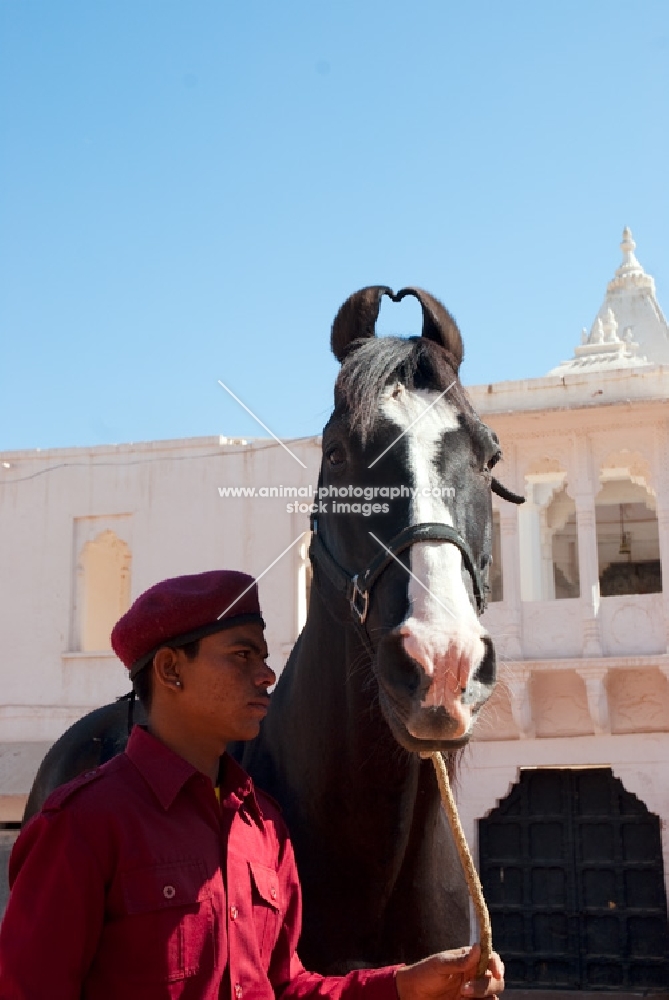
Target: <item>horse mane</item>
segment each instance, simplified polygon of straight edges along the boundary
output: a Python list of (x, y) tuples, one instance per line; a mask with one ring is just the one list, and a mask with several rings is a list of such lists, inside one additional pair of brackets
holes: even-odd
[(443, 347), (423, 337), (401, 338), (395, 337), (354, 340), (343, 362), (335, 386), (335, 414), (345, 411), (351, 429), (357, 430), (364, 446), (377, 418), (381, 395), (390, 382), (400, 382), (408, 389), (431, 389), (442, 392), (455, 382), (449, 393), (449, 400), (470, 416), (476, 416), (458, 377), (456, 359)]

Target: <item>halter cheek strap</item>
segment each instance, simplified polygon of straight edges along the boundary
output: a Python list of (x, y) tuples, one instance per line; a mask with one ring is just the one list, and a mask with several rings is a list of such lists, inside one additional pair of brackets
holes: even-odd
[(371, 590), (382, 574), (401, 552), (413, 545), (421, 542), (438, 541), (454, 544), (460, 551), (465, 565), (471, 577), (479, 615), (484, 612), (486, 605), (486, 588), (467, 542), (452, 526), (437, 522), (422, 523), (408, 526), (391, 539), (387, 546), (371, 561), (363, 572), (352, 575), (342, 568), (329, 551), (318, 532), (318, 524), (314, 518), (312, 525), (312, 537), (309, 554), (313, 564), (321, 569), (335, 589), (348, 600), (354, 622), (363, 627), (367, 616)]

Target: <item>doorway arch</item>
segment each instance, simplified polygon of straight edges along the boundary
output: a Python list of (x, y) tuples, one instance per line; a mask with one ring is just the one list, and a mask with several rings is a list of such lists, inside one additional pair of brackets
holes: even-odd
[(484, 892), (490, 908), (495, 946), (505, 962), (507, 987), (527, 989), (615, 990), (662, 988), (669, 982), (669, 935), (659, 819), (633, 794), (628, 792), (608, 767), (594, 768), (530, 768), (521, 770), (519, 780), (499, 806), (479, 822), (480, 871)]

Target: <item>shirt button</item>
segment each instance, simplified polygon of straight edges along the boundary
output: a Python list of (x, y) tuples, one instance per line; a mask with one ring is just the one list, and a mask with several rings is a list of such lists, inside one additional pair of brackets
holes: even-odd
[(174, 886), (170, 885), (165, 885), (163, 889), (163, 894), (166, 899), (171, 899), (176, 895), (176, 890)]
[(230, 908), (230, 917), (233, 921), (236, 920), (239, 914), (238, 908), (234, 905), (233, 904)]
[(236, 1000), (241, 1000), (243, 994), (243, 990), (241, 984), (237, 983), (234, 988), (234, 992)]

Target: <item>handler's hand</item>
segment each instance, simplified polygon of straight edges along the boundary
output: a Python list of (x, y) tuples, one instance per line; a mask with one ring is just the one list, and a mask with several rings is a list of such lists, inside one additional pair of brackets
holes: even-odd
[(473, 947), (440, 952), (413, 965), (400, 968), (396, 973), (396, 983), (399, 1000), (459, 1000), (463, 998), (493, 998), (504, 989), (504, 966), (499, 956), (494, 952), (484, 976), (475, 978), (481, 947), (476, 943)]

